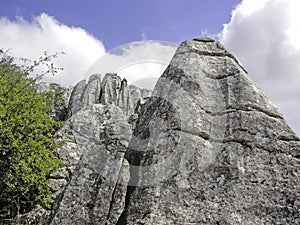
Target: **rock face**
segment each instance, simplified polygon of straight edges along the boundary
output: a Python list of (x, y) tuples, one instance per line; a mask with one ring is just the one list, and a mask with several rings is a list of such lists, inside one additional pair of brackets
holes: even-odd
[[(59, 204), (55, 205), (53, 212), (48, 222), (50, 224), (69, 224), (71, 220), (73, 224), (105, 224), (106, 221), (111, 221), (111, 224), (115, 224), (124, 207), (126, 188), (126, 184), (129, 178), (128, 163), (124, 157), (131, 134), (131, 127), (126, 121), (121, 109), (115, 106), (109, 105), (94, 104), (81, 110), (69, 119), (66, 123), (63, 129), (58, 132), (57, 138), (63, 138), (66, 142), (64, 147), (58, 150), (58, 154), (65, 162), (65, 168), (53, 175), (53, 180), (52, 184), (58, 198), (60, 198)], [(114, 203), (120, 201), (119, 205)]]
[(38, 84), (37, 84), (36, 88), (38, 92), (51, 92), (53, 93), (52, 100), (53, 108), (51, 112), (50, 111), (50, 116), (56, 120), (61, 121), (65, 121), (67, 118), (68, 108), (68, 104), (70, 96), (70, 92), (69, 88), (67, 88), (63, 87), (58, 84), (54, 83), (49, 84), (49, 83), (42, 82)]
[(133, 133), (126, 156), (131, 166), (131, 179), (128, 190), (126, 208), (118, 224), (299, 224), (300, 197), (299, 154), (300, 148), (299, 139), (287, 125), (279, 111), (253, 83), (235, 58), (220, 44), (208, 39), (195, 39), (181, 44), (171, 63), (157, 83), (152, 96), (144, 105)]
[(52, 176), (52, 187), (55, 192), (55, 203), (52, 211), (42, 213), (40, 224), (148, 224), (195, 224), (300, 224), (300, 140), (290, 128), (277, 108), (253, 83), (241, 65), (221, 44), (210, 39), (195, 39), (181, 44), (170, 64), (157, 83), (151, 97), (149, 91), (130, 86), (115, 74), (107, 74), (100, 84), (100, 76), (91, 77), (89, 82), (81, 81), (74, 87), (69, 104), (68, 120), (55, 137), (66, 141), (65, 147), (57, 150), (58, 155), (64, 160), (66, 166)]
[(92, 75), (89, 79), (88, 83), (86, 85), (86, 80), (83, 80), (77, 83), (72, 92), (69, 103), (68, 110), (68, 118), (75, 114), (82, 109), (87, 106), (99, 103), (105, 105), (113, 105), (117, 106), (122, 109), (126, 117), (130, 117), (134, 113), (135, 109), (139, 103), (139, 101), (143, 101), (151, 96), (152, 91), (145, 89), (141, 89), (136, 87), (132, 85), (128, 86), (126, 79), (122, 79), (116, 74), (110, 73), (112, 74), (106, 74), (101, 83), (101, 76), (97, 74)]
[(84, 106), (92, 105), (98, 103), (99, 103), (100, 90), (101, 86), (101, 77), (99, 74), (95, 74), (91, 76), (90, 76), (89, 80), (81, 97), (81, 104)]

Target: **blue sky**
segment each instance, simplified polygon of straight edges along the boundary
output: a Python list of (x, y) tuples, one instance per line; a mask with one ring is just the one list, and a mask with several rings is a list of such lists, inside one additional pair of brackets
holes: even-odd
[(148, 39), (169, 41), (170, 42), (178, 42), (198, 36), (205, 30), (212, 34), (218, 34), (223, 28), (223, 24), (230, 22), (231, 12), (240, 1), (236, 0), (190, 0), (186, 1), (180, 0), (114, 0), (107, 1), (101, 0), (90, 0), (86, 1), (78, 0), (50, 0), (46, 1), (28, 0), (0, 0), (0, 16), (14, 20), (16, 16), (21, 17), (28, 21), (32, 21), (33, 17), (45, 13), (56, 18), (60, 22), (70, 26), (74, 26), (83, 28), (102, 41), (108, 50), (126, 43), (139, 40), (144, 37)]
[(133, 44), (126, 45), (127, 49), (121, 57), (111, 57), (110, 50), (124, 44), (144, 40), (155, 40), (176, 43), (199, 36), (211, 36), (223, 43), (241, 62), (257, 85), (262, 88), (281, 110), (292, 127), (300, 134), (300, 13), (300, 0), (149, 0), (87, 0), (0, 0), (0, 48), (9, 49), (13, 55), (35, 60), (46, 51), (50, 53), (62, 51), (67, 53), (54, 61), (56, 65), (65, 69), (55, 77), (46, 76), (47, 81), (56, 82), (66, 86), (73, 85), (81, 79), (86, 77), (90, 70), (96, 62), (102, 62), (98, 65), (105, 71), (106, 60), (113, 58), (111, 68), (115, 68), (121, 65), (129, 72), (135, 76), (145, 74), (145, 68), (160, 75), (162, 70), (155, 65), (148, 64), (138, 69), (128, 68), (122, 64), (141, 59), (147, 60), (160, 58), (165, 64), (171, 58), (176, 48), (172, 45), (166, 46), (160, 43), (142, 42), (135, 48)]

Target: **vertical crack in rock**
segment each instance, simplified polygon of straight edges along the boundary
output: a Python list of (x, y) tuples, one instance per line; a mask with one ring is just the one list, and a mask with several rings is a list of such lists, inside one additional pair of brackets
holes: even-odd
[(116, 223), (116, 225), (124, 225), (128, 224), (127, 222), (129, 202), (131, 193), (132, 193), (135, 187), (130, 185), (128, 186), (127, 187), (125, 198), (125, 205), (123, 210), (121, 214)]
[(75, 136), (77, 146), (74, 146), (78, 152), (67, 148), (62, 152), (77, 160), (76, 166), (72, 171), (72, 176), (70, 184), (68, 184), (63, 198), (51, 224), (66, 224), (70, 221), (81, 224), (104, 224), (108, 217), (114, 218), (108, 214), (113, 210), (116, 214), (120, 213), (118, 207), (122, 207), (122, 203), (117, 200), (118, 204), (113, 206), (112, 204), (113, 198), (122, 196), (117, 196), (118, 187), (121, 191), (122, 187), (127, 185), (126, 181), (126, 177), (122, 178), (120, 173), (121, 167), (124, 167), (123, 159), (131, 133), (131, 127), (127, 122), (123, 114), (122, 110), (115, 106), (95, 104), (81, 110), (71, 117), (66, 123), (63, 129), (65, 133), (72, 132)]
[(112, 214), (113, 208), (113, 204), (114, 204), (113, 200), (116, 196), (115, 197), (117, 190), (117, 184), (116, 184), (112, 192), (111, 200), (109, 206), (108, 212), (107, 214), (106, 221), (109, 221)]
[(92, 74), (94, 75), (91, 75), (83, 93), (81, 99), (81, 103), (82, 107), (99, 103), (99, 98), (101, 90), (101, 75), (97, 74)]
[(126, 207), (126, 198), (128, 183), (130, 178), (129, 167), (127, 160), (123, 159), (122, 165), (118, 174), (118, 179), (115, 187), (112, 193), (111, 200), (107, 217), (107, 220), (106, 224), (116, 224), (123, 212), (125, 207)]
[(127, 186), (129, 179), (129, 166), (127, 162), (123, 157), (127, 149), (132, 128), (126, 121), (142, 101), (151, 94), (151, 92), (134, 86), (127, 86), (126, 80), (121, 81), (120, 77), (114, 74), (107, 74), (100, 85), (100, 75), (95, 75), (91, 76), (87, 84), (83, 81), (79, 82), (75, 87), (72, 92), (69, 105), (69, 118), (62, 129), (57, 133), (56, 137), (66, 141), (66, 144), (57, 152), (66, 164), (64, 170), (70, 171), (68, 182), (62, 187), (60, 197), (55, 205), (45, 224), (68, 224), (68, 221), (85, 224), (115, 224), (120, 216), (125, 206), (125, 198)]
[(106, 74), (104, 78), (103, 79), (101, 86), (101, 90), (100, 103), (103, 104), (109, 104), (118, 105), (119, 94), (121, 89), (121, 78), (115, 74)]
[(93, 189), (91, 193), (91, 198), (90, 196), (89, 202), (87, 202), (88, 211), (90, 222), (91, 224), (91, 222), (96, 220), (94, 213), (94, 209), (95, 205), (98, 195), (98, 193), (102, 183), (102, 179), (100, 175), (97, 175), (95, 179), (94, 186), (92, 187)]
[[(120, 212), (116, 218), (116, 214), (115, 216), (115, 223), (112, 223), (118, 225), (127, 224), (126, 221), (126, 216), (128, 205), (128, 204), (130, 193), (131, 188), (135, 188), (129, 185), (131, 178), (131, 172), (129, 170), (129, 165), (127, 161), (127, 168), (128, 170), (126, 186), (124, 186), (123, 193), (124, 201), (122, 206), (122, 210), (118, 211)], [(111, 217), (111, 213), (110, 212), (109, 217)], [(107, 221), (110, 221), (108, 217)], [(118, 184), (120, 184), (119, 182)]]

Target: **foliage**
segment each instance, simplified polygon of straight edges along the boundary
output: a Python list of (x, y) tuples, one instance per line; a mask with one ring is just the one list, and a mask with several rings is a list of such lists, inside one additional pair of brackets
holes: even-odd
[[(32, 207), (37, 203), (41, 203), (45, 207), (50, 207), (50, 200), (51, 191), (48, 186), (50, 173), (58, 169), (62, 164), (52, 150), (61, 146), (61, 142), (55, 142), (52, 137), (57, 128), (61, 126), (61, 123), (54, 120), (49, 116), (51, 109), (51, 93), (38, 93), (35, 89), (36, 82), (44, 75), (49, 72), (55, 74), (57, 70), (50, 61), (58, 55), (48, 56), (46, 53), (36, 61), (28, 65), (28, 61), (24, 60), (27, 64), (21, 66), (16, 64), (14, 59), (6, 52), (0, 49), (0, 187), (1, 191), (0, 196), (0, 223), (5, 219), (13, 218), (18, 213), (23, 213)], [(34, 77), (29, 76), (38, 65), (44, 65), (47, 69)]]

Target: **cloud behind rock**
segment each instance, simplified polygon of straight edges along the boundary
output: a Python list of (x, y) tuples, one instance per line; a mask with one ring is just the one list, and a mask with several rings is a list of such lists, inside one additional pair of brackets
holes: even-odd
[(84, 77), (86, 79), (92, 74), (99, 73), (103, 75), (107, 73), (118, 73), (122, 78), (126, 78), (129, 84), (138, 84), (140, 87), (152, 89), (156, 80), (160, 77), (170, 62), (177, 48), (178, 44), (168, 42), (149, 40), (143, 40), (141, 41), (132, 42), (124, 45), (119, 46), (112, 50), (108, 52), (102, 57), (100, 58), (89, 68)]
[(243, 0), (232, 13), (232, 17), (229, 23), (224, 25), (224, 29), (219, 36), (220, 41), (226, 45), (239, 59), (248, 71), (250, 76), (257, 82), (275, 102), (280, 108), (288, 120), (289, 124), (300, 134), (300, 114), (298, 113), (300, 110), (300, 63), (300, 46), (299, 42), (300, 28), (300, 13), (299, 15), (300, 6), (299, 1), (293, 0)]
[(54, 62), (56, 66), (64, 68), (65, 69), (55, 76), (49, 75), (45, 77), (45, 81), (56, 82), (65, 85), (72, 85), (76, 83), (86, 71), (93, 62), (105, 53), (105, 49), (101, 41), (95, 38), (83, 29), (76, 27), (72, 27), (62, 24), (52, 17), (44, 13), (36, 17), (30, 22), (26, 21), (21, 18), (17, 18), (14, 22), (5, 18), (0, 18), (0, 47), (4, 49), (10, 49), (10, 52), (16, 57), (23, 57), (32, 60), (38, 59), (46, 50), (50, 54), (64, 51), (66, 54), (59, 56)]

